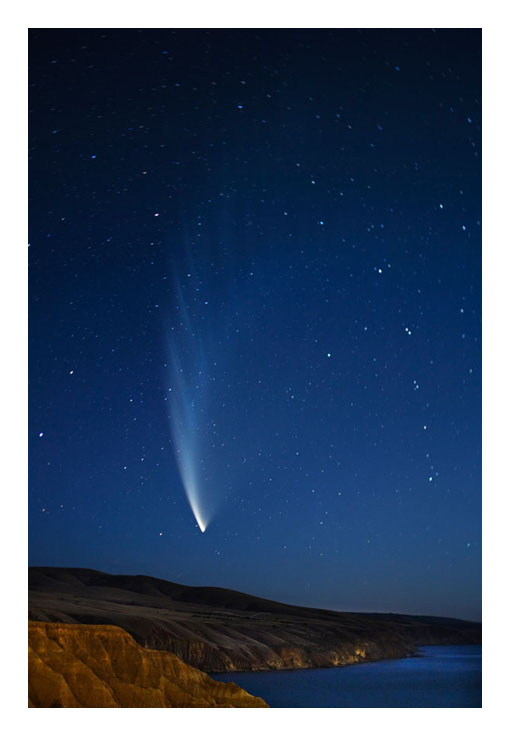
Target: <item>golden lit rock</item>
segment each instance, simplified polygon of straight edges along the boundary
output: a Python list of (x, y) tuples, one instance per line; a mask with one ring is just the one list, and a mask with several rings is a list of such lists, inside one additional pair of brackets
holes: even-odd
[(147, 649), (139, 645), (127, 632), (116, 626), (34, 622), (29, 622), (29, 707), (100, 707), (104, 708), (127, 707), (242, 707), (255, 708), (268, 706), (262, 699), (252, 696), (233, 683), (218, 683), (201, 671), (184, 663), (172, 653)]

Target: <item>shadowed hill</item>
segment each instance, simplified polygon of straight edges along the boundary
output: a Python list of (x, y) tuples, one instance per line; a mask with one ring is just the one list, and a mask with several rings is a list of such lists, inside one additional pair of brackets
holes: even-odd
[(146, 576), (112, 575), (88, 569), (68, 568), (29, 568), (29, 617), (34, 620), (59, 622), (118, 625), (131, 634), (137, 642), (147, 647), (174, 653), (186, 663), (210, 671), (255, 670), (331, 666), (403, 656), (414, 653), (419, 644), (457, 644), (481, 642), (481, 624), (452, 619), (390, 614), (363, 614), (336, 612), (288, 605), (225, 589), (209, 587), (190, 587)]

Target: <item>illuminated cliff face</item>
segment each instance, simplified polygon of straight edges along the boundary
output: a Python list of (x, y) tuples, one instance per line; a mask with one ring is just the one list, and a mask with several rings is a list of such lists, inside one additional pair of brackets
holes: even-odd
[(267, 707), (262, 699), (254, 697), (233, 683), (219, 683), (200, 671), (185, 664), (171, 653), (146, 649), (137, 644), (128, 633), (116, 626), (29, 622), (29, 707), (164, 707)]

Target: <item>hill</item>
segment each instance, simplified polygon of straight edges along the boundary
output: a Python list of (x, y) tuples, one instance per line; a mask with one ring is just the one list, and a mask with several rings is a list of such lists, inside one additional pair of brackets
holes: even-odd
[(338, 666), (379, 659), (405, 657), (415, 653), (418, 646), (424, 644), (456, 644), (481, 642), (481, 624), (453, 619), (392, 614), (367, 614), (338, 612), (289, 605), (226, 589), (207, 587), (190, 587), (147, 576), (112, 575), (88, 569), (35, 567), (29, 569), (29, 619), (38, 621), (114, 625), (122, 628), (144, 647), (173, 653), (189, 665), (211, 672)]

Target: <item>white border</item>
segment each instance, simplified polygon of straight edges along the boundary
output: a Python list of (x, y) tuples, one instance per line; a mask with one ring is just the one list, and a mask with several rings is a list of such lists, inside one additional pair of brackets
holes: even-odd
[(202, 0), (181, 4), (156, 0), (148, 0), (142, 3), (125, 0), (92, 0), (80, 6), (73, 5), (65, 0), (49, 0), (45, 3), (29, 0), (19, 14), (25, 26), (35, 28), (214, 28), (402, 28), (425, 27), (448, 28), (482, 27), (480, 4), (470, 0), (462, 3), (437, 0), (431, 0), (424, 9), (404, 0), (381, 3), (374, 0), (351, 3), (333, 3), (327, 0), (317, 0), (312, 4), (278, 0), (262, 0), (253, 4), (244, 4), (230, 0), (219, 0), (215, 3)]

